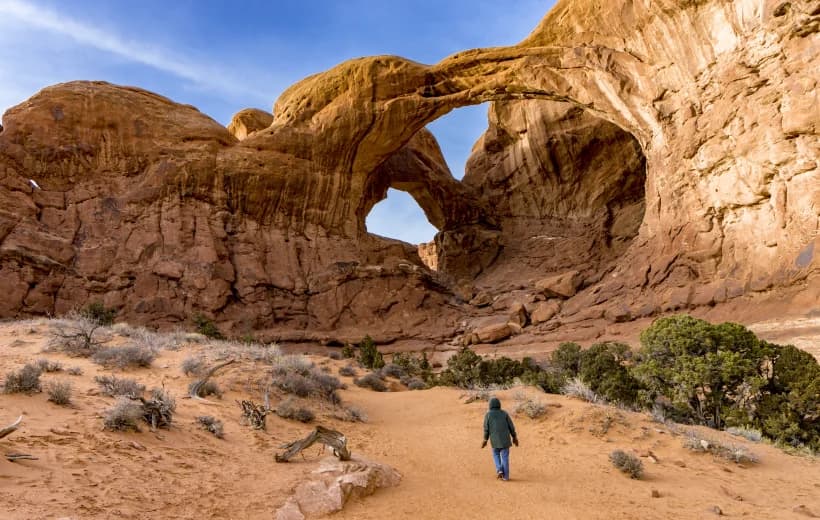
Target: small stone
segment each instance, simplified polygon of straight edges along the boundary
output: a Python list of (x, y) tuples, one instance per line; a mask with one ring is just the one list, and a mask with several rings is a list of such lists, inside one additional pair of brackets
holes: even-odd
[(654, 498), (660, 498), (661, 496), (660, 492), (656, 489), (652, 489), (651, 492), (651, 497)]
[(723, 516), (723, 512), (722, 510), (719, 506), (715, 505), (708, 509), (708, 511), (718, 516)]
[(135, 449), (142, 451), (146, 451), (147, 449), (145, 446), (135, 441), (130, 441), (130, 446)]

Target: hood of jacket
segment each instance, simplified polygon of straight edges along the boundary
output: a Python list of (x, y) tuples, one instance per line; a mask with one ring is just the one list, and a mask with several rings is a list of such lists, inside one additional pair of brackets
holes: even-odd
[(489, 400), (489, 408), (492, 409), (500, 409), (501, 407), (500, 400), (494, 397)]

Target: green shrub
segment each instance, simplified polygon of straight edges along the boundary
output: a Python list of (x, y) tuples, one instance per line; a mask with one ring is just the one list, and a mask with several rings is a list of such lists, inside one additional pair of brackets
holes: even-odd
[(638, 362), (633, 371), (647, 388), (649, 397), (664, 396), (670, 399), (674, 408), (697, 423), (722, 428), (726, 422), (727, 415), (741, 416), (743, 412), (751, 414), (754, 396), (765, 383), (764, 370), (767, 348), (749, 331), (739, 324), (727, 323), (714, 326), (706, 321), (683, 315), (658, 319), (647, 329), (641, 333), (641, 347)]
[(113, 324), (117, 313), (116, 309), (111, 308), (107, 308), (100, 302), (93, 302), (85, 307), (80, 311), (80, 315), (102, 326), (109, 326)]
[(197, 332), (209, 338), (219, 340), (224, 340), (225, 337), (212, 320), (200, 313), (196, 313), (192, 318)]
[(560, 372), (568, 379), (576, 377), (579, 373), (581, 356), (581, 348), (578, 344), (571, 342), (562, 342), (556, 350), (551, 353), (550, 360), (550, 365)]
[(504, 386), (513, 384), (517, 378), (528, 384), (536, 384), (545, 381), (546, 376), (541, 376), (544, 371), (529, 358), (519, 361), (504, 357), (493, 359), (483, 359), (470, 349), (465, 347), (447, 361), (447, 368), (440, 374), (436, 383), (445, 386), (455, 386), (466, 388), (497, 385)]
[(621, 450), (615, 450), (609, 455), (610, 460), (615, 467), (632, 478), (635, 479), (639, 479), (643, 473), (643, 467), (642, 463), (635, 455), (627, 453)]
[(390, 362), (402, 368), (407, 375), (420, 375), (430, 370), (429, 362), (427, 358), (426, 353), (422, 352), (421, 356), (416, 356), (410, 353), (398, 353), (394, 354)]
[(820, 451), (820, 366), (813, 356), (790, 345), (784, 346), (767, 344), (772, 353), (773, 360), (770, 378), (762, 390), (762, 395), (756, 410), (753, 424), (761, 429), (766, 436), (780, 443), (794, 447), (806, 447), (815, 452)]
[(386, 365), (382, 355), (378, 350), (375, 343), (369, 335), (366, 335), (359, 345), (359, 350), (358, 361), (362, 367), (370, 369), (379, 369)]
[(356, 355), (355, 348), (349, 343), (345, 343), (341, 351), (342, 357), (346, 359), (351, 359), (355, 357), (356, 357)]
[(636, 404), (641, 387), (640, 382), (631, 375), (624, 363), (630, 356), (629, 346), (618, 342), (605, 342), (592, 345), (589, 349), (581, 352), (579, 363), (579, 377), (597, 394), (608, 401), (630, 406)]

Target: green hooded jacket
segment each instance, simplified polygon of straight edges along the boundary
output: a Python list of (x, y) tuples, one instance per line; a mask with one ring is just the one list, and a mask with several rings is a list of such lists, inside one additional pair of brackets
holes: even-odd
[(517, 435), (512, 421), (508, 414), (501, 409), (501, 405), (499, 399), (495, 398), (491, 398), (489, 402), (489, 411), (486, 413), (484, 421), (484, 441), (490, 440), (491, 446), (498, 449), (504, 448), (508, 448), (512, 445), (511, 438), (516, 439)]

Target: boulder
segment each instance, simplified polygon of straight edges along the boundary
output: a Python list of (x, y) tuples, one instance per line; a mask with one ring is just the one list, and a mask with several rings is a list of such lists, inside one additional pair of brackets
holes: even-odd
[(508, 338), (513, 334), (512, 328), (505, 322), (503, 323), (497, 323), (484, 326), (474, 331), (474, 335), (478, 339), (480, 343), (496, 343)]
[(481, 291), (471, 299), (469, 303), (474, 306), (479, 308), (484, 307), (490, 306), (493, 302), (493, 297), (489, 292), (485, 291)]
[(541, 302), (536, 305), (530, 316), (531, 321), (534, 325), (543, 323), (549, 320), (559, 312), (561, 308), (560, 300), (550, 300), (545, 302)]
[(565, 298), (569, 298), (575, 295), (583, 280), (579, 272), (574, 270), (538, 280), (535, 284), (536, 289), (542, 292), (548, 297)]
[(359, 458), (348, 461), (341, 461), (335, 458), (328, 458), (323, 460), (319, 468), (313, 472), (311, 479), (297, 485), (292, 496), (277, 511), (274, 517), (277, 520), (298, 520), (329, 515), (342, 510), (347, 502), (352, 499), (360, 499), (375, 493), (379, 488), (397, 486), (401, 480), (401, 476), (393, 467)]
[(514, 302), (510, 307), (508, 313), (508, 323), (514, 324), (519, 328), (523, 328), (528, 324), (529, 318), (525, 305), (520, 302)]

